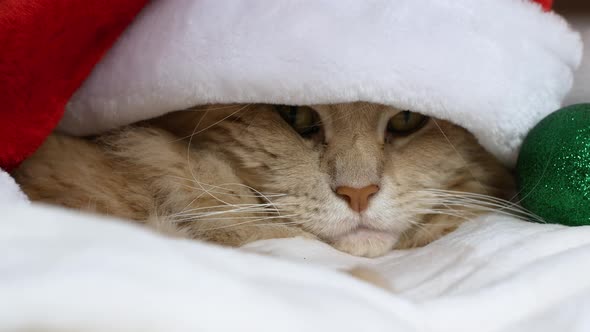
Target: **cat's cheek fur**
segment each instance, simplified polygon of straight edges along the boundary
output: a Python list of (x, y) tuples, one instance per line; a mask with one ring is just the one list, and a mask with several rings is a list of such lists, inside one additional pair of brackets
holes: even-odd
[(355, 256), (369, 257), (370, 258), (381, 256), (392, 250), (401, 236), (391, 233), (361, 229), (341, 236), (331, 241), (331, 245), (337, 249)]

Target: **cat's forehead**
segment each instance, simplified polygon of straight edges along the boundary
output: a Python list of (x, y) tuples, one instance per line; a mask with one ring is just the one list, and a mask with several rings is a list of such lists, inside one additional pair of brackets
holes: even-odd
[(397, 114), (400, 110), (390, 106), (361, 102), (355, 102), (353, 103), (347, 103), (323, 105), (312, 105), (310, 106), (320, 114), (323, 119), (322, 120), (333, 124), (352, 123), (358, 124), (362, 123), (371, 124), (381, 123), (383, 118), (387, 118)]
[(322, 112), (333, 113), (352, 113), (361, 111), (366, 112), (373, 114), (387, 112), (398, 112), (399, 110), (391, 106), (365, 102), (353, 102), (351, 103), (323, 104), (321, 105), (311, 105), (311, 107), (317, 110)]

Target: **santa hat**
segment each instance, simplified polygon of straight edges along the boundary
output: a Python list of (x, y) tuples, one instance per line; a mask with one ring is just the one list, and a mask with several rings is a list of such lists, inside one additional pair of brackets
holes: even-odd
[[(14, 166), (38, 146), (61, 115), (63, 104), (69, 99), (67, 110), (59, 126), (59, 130), (76, 135), (95, 134), (119, 126), (199, 104), (240, 102), (245, 103), (311, 104), (362, 101), (374, 102), (412, 110), (456, 123), (473, 132), (483, 146), (509, 165), (513, 164), (524, 135), (541, 119), (558, 107), (571, 86), (573, 73), (581, 58), (581, 39), (560, 16), (548, 11), (552, 1), (492, 0), (379, 0), (369, 1), (347, 0), (231, 0), (161, 0), (151, 1), (134, 20), (70, 100), (70, 95), (94, 62), (145, 1), (70, 1), (69, 8), (60, 8), (59, 2), (36, 0), (55, 15), (37, 11), (44, 19), (36, 29), (23, 29), (20, 36), (5, 43), (6, 20), (0, 20), (0, 76), (0, 98), (4, 108), (2, 117), (11, 120), (0, 122), (0, 164), (5, 167)], [(7, 0), (0, 5), (22, 7), (19, 0)], [(14, 12), (8, 15), (26, 15), (28, 11)]]

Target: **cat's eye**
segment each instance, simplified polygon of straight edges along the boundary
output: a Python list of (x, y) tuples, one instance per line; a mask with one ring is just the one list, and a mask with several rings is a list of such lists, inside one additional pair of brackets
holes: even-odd
[(399, 136), (403, 136), (408, 135), (416, 131), (421, 128), (427, 123), (429, 118), (419, 113), (408, 111), (402, 111), (397, 114), (390, 119), (388, 123), (387, 128), (388, 133)]
[(305, 138), (311, 137), (321, 131), (321, 124), (319, 114), (309, 107), (287, 106), (277, 106), (277, 109), (282, 118), (298, 133)]

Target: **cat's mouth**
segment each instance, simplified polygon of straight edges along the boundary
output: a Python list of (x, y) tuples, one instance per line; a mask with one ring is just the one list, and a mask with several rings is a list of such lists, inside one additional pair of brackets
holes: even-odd
[(374, 228), (362, 225), (355, 228), (349, 231), (344, 233), (338, 237), (354, 236), (363, 237), (371, 237), (385, 235), (390, 235), (390, 233), (383, 230), (381, 230)]
[(333, 246), (340, 250), (357, 256), (376, 257), (384, 254), (391, 250), (398, 241), (399, 235), (381, 230), (364, 226), (359, 226), (351, 230), (333, 238), (330, 242)]
[(352, 229), (337, 235), (330, 237), (329, 241), (333, 242), (338, 241), (342, 239), (348, 239), (358, 241), (364, 241), (387, 240), (397, 240), (398, 236), (388, 231), (378, 229), (366, 226), (358, 226)]

